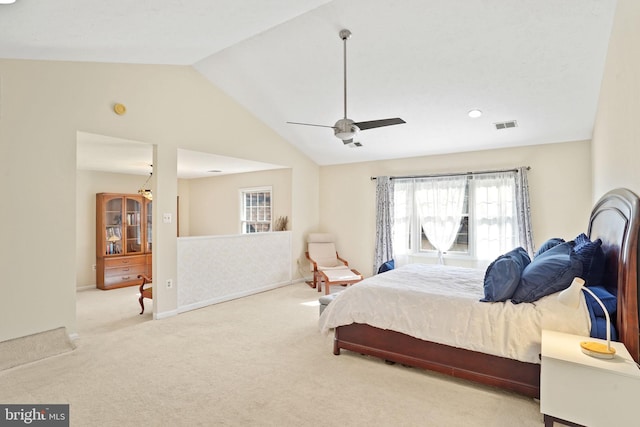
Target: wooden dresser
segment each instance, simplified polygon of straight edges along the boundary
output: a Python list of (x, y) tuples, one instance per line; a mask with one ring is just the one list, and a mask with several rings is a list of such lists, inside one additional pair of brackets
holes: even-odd
[(142, 196), (133, 194), (100, 193), (96, 194), (96, 279), (97, 287), (104, 290), (128, 286), (139, 285), (141, 281), (136, 277), (140, 274), (151, 275), (152, 267), (152, 202)]

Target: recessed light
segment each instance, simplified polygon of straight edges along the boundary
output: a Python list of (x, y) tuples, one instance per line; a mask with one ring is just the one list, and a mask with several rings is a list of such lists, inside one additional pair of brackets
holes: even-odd
[(0, 0), (0, 4), (11, 4), (15, 3), (16, 0)]
[(482, 116), (482, 111), (477, 109), (473, 109), (468, 112), (468, 116), (472, 118), (478, 118)]

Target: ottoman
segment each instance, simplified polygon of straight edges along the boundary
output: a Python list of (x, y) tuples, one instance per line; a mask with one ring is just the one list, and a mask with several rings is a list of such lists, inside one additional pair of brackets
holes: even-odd
[(320, 302), (319, 309), (319, 315), (323, 315), (322, 314), (324, 310), (333, 299), (335, 298), (336, 294), (329, 294), (323, 296), (319, 298), (319, 304)]

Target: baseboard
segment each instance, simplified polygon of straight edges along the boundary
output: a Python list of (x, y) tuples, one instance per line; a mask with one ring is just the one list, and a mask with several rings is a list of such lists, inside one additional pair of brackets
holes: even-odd
[(52, 330), (0, 342), (0, 371), (36, 361), (71, 351), (75, 349), (75, 345), (72, 342), (64, 327), (60, 327)]
[(158, 313), (154, 313), (153, 317), (155, 321), (156, 320), (164, 319), (166, 318), (173, 317), (179, 314), (181, 312), (178, 310), (169, 310), (171, 311), (166, 311)]

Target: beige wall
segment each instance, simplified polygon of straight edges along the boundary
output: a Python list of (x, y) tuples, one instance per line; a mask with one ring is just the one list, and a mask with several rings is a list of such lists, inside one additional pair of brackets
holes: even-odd
[(372, 274), (375, 239), (375, 182), (369, 177), (381, 175), (397, 176), (449, 172), (464, 172), (530, 166), (529, 181), (534, 240), (538, 245), (550, 237), (572, 238), (579, 233), (585, 231), (591, 207), (590, 142), (581, 141), (525, 147), (521, 148), (482, 151), (452, 155), (434, 156), (323, 167), (320, 171), (321, 191), (320, 196), (321, 214), (319, 231), (332, 232), (338, 237), (337, 250), (348, 262), (366, 276)]
[(636, 0), (618, 0), (616, 14), (609, 46), (605, 70), (600, 95), (593, 140), (593, 151), (594, 201), (611, 188), (626, 187), (640, 195), (640, 69), (640, 2)]
[[(76, 132), (82, 131), (154, 144), (154, 225), (154, 279), (161, 283), (176, 276), (176, 223), (164, 224), (159, 220), (164, 212), (176, 215), (178, 184), (176, 168), (177, 149), (181, 148), (291, 166), (292, 186), (292, 225), (294, 253), (303, 253), (303, 236), (318, 225), (318, 167), (311, 161), (211, 84), (191, 67), (8, 60), (0, 60), (1, 103), (0, 108), (0, 186), (3, 199), (11, 202), (12, 209), (0, 209), (0, 234), (3, 240), (0, 259), (3, 282), (0, 292), (0, 341), (64, 326), (71, 333), (75, 332), (76, 248)], [(158, 313), (172, 314), (176, 308), (176, 286), (172, 289), (159, 288), (154, 303)], [(118, 101), (127, 106), (127, 114), (121, 117), (113, 113), (112, 107)]]
[(189, 188), (189, 229), (180, 236), (196, 236), (236, 234), (240, 233), (240, 189), (268, 186), (272, 186), (272, 198), (273, 208), (272, 217), (274, 221), (280, 216), (291, 218), (292, 207), (291, 202), (291, 169), (280, 169), (257, 172), (228, 175), (216, 177), (189, 180), (187, 184)]
[[(0, 60), (0, 188), (5, 203), (0, 211), (0, 268), (3, 273), (3, 284), (0, 288), (0, 341), (64, 326), (75, 332), (76, 220), (76, 182), (75, 159), (76, 131), (85, 131), (155, 144), (157, 213), (174, 212), (178, 186), (175, 169), (177, 147), (292, 166), (291, 226), (293, 231), (294, 255), (304, 252), (304, 238), (309, 232), (320, 230), (335, 232), (339, 237), (338, 248), (355, 266), (370, 274), (373, 246), (375, 187), (368, 176), (485, 169), (504, 166), (529, 165), (535, 239), (538, 244), (547, 236), (572, 235), (584, 229), (591, 202), (612, 187), (625, 186), (640, 194), (640, 181), (637, 160), (640, 149), (640, 80), (640, 1), (619, 0), (601, 91), (591, 156), (588, 143), (574, 143), (465, 154), (321, 168), (306, 158), (188, 67), (155, 66)], [(175, 224), (156, 227), (163, 247), (156, 275), (161, 282), (175, 274)], [(169, 311), (175, 307), (175, 293), (161, 292), (165, 304), (158, 309)], [(115, 102), (123, 102), (128, 108), (127, 116), (115, 116), (110, 109)], [(594, 180), (592, 186), (582, 180)]]

